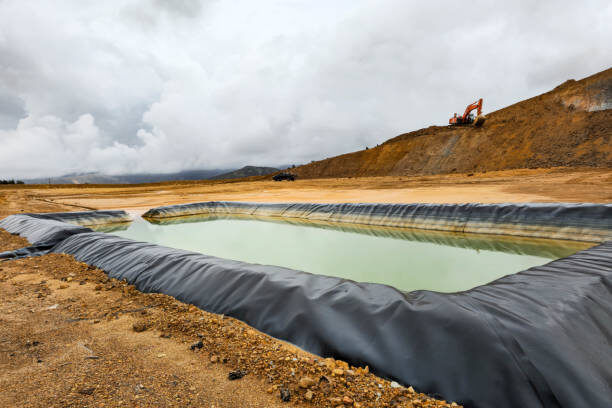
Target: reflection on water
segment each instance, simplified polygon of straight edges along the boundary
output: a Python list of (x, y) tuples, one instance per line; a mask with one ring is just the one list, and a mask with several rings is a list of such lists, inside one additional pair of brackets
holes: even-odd
[(336, 276), (360, 282), (373, 282), (387, 284), (405, 291), (424, 289), (448, 292), (466, 290), (489, 282), (505, 275), (513, 273), (563, 257), (593, 245), (588, 243), (502, 236), (454, 233), (411, 229), (335, 223), (274, 217), (200, 215), (195, 216), (149, 221), (138, 219), (126, 229), (113, 231), (116, 235), (167, 246), (200, 252), (210, 255), (253, 263), (277, 265), (319, 274)]
[(306, 220), (295, 218), (267, 217), (259, 217), (243, 215), (212, 215), (211, 214), (163, 219), (146, 219), (151, 224), (164, 225), (236, 219), (255, 220), (290, 224), (308, 227), (328, 229), (403, 240), (425, 242), (478, 250), (485, 250), (510, 253), (522, 255), (530, 255), (552, 259), (559, 259), (593, 246), (595, 244), (578, 241), (555, 240), (525, 237), (484, 234), (469, 234), (453, 232), (356, 224), (343, 223), (314, 220)]
[(131, 220), (130, 222), (126, 222), (107, 224), (102, 224), (89, 226), (87, 227), (97, 232), (105, 232), (110, 233), (108, 232), (124, 231), (128, 229), (132, 223)]

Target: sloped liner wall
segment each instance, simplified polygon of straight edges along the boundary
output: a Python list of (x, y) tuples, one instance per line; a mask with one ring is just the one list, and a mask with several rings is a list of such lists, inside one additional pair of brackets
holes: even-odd
[[(612, 356), (610, 352), (612, 313), (612, 241), (607, 243), (462, 293), (447, 294), (425, 291), (403, 293), (385, 285), (359, 283), (271, 266), (253, 265), (129, 240), (102, 233), (74, 231), (74, 235), (61, 240), (51, 251), (72, 254), (79, 260), (104, 269), (110, 276), (127, 280), (143, 291), (165, 293), (209, 311), (236, 317), (273, 336), (287, 340), (321, 356), (334, 356), (359, 365), (367, 364), (378, 373), (415, 386), (419, 390), (478, 407), (575, 407), (580, 406), (607, 407), (612, 397)], [(598, 235), (605, 236), (610, 230), (610, 206), (578, 206), (570, 213), (577, 219), (599, 219)], [(0, 227), (17, 232), (19, 228), (11, 217), (0, 222)], [(518, 209), (505, 206), (504, 211), (520, 213)], [(40, 229), (56, 228), (41, 222)]]
[(157, 219), (204, 214), (235, 214), (261, 216), (275, 216), (297, 218), (312, 220), (358, 224), (412, 228), (470, 233), (510, 235), (576, 240), (591, 242), (602, 242), (612, 238), (612, 206), (596, 204), (464, 204), (460, 205), (444, 204), (343, 204), (281, 203), (277, 204), (230, 202), (205, 202), (152, 208), (142, 216), (148, 219)]
[(89, 211), (85, 212), (57, 213), (46, 213), (36, 214), (28, 213), (12, 215), (7, 217), (0, 221), (0, 227), (11, 233), (20, 235), (34, 245), (30, 247), (0, 253), (0, 259), (8, 259), (41, 254), (47, 251), (59, 242), (71, 235), (93, 231), (83, 225), (97, 225), (128, 222), (132, 220), (125, 211)]

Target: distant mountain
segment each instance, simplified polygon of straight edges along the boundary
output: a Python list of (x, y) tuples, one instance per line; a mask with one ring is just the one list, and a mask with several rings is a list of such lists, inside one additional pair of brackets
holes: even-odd
[(215, 180), (228, 179), (270, 174), (280, 170), (276, 168), (269, 167), (246, 166), (237, 170), (223, 169), (201, 170), (190, 170), (173, 173), (146, 173), (136, 174), (108, 175), (94, 172), (84, 173), (72, 173), (57, 177), (27, 179), (23, 181), (27, 184), (125, 184), (150, 183), (169, 181), (190, 180)]
[(212, 170), (191, 170), (172, 173), (145, 173), (137, 174), (109, 175), (98, 173), (75, 173), (57, 177), (43, 178), (38, 178), (23, 180), (28, 184), (124, 184), (151, 183), (167, 181), (190, 180), (203, 180), (219, 174), (228, 172), (228, 169), (214, 169)]
[(281, 169), (270, 167), (265, 167), (247, 166), (243, 167), (243, 168), (211, 177), (208, 179), (214, 180), (229, 179), (242, 178), (246, 177), (267, 175), (276, 172)]

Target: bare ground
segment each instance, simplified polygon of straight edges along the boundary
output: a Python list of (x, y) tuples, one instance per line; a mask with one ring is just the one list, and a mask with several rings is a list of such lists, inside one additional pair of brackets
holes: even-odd
[[(0, 262), (0, 407), (145, 407), (158, 406), (189, 407), (275, 407), (279, 406), (354, 407), (441, 407), (454, 406), (418, 393), (411, 388), (393, 388), (390, 382), (374, 376), (366, 367), (351, 367), (339, 360), (320, 358), (262, 333), (235, 319), (208, 313), (162, 294), (143, 294), (128, 284), (107, 277), (102, 271), (79, 262), (69, 255), (52, 254), (39, 257)], [(22, 245), (24, 240), (0, 230), (0, 251)], [(243, 377), (230, 381), (231, 372)]]
[[(162, 295), (142, 294), (124, 283), (107, 279), (103, 272), (63, 255), (49, 255), (41, 257), (0, 263), (0, 406), (54, 407), (111, 406), (144, 406), (265, 407), (296, 405), (324, 407), (347, 406), (381, 407), (388, 406), (421, 407), (446, 405), (406, 388), (391, 388), (389, 383), (359, 368), (349, 368), (342, 362), (321, 359), (263, 334), (236, 320), (204, 312)], [(153, 206), (209, 200), (234, 200), (268, 202), (434, 202), (440, 203), (553, 201), (611, 203), (612, 199), (612, 170), (562, 169), (518, 170), (473, 174), (412, 177), (384, 177), (302, 180), (280, 183), (262, 180), (254, 181), (192, 182), (129, 186), (17, 186), (0, 188), (0, 218), (13, 213), (122, 208), (138, 213)], [(23, 247), (28, 242), (0, 230), (0, 251)], [(228, 372), (240, 369), (248, 372), (243, 378), (233, 381), (228, 380)], [(280, 388), (288, 388), (292, 400), (286, 404), (280, 400)], [(309, 388), (300, 388), (298, 382), (303, 376), (315, 380)], [(191, 346), (201, 340), (202, 347), (192, 351)], [(334, 374), (334, 368), (343, 374)]]
[(460, 203), (475, 202), (488, 203), (511, 202), (589, 202), (612, 203), (612, 169), (559, 169), (513, 170), (479, 173), (407, 177), (377, 177), (298, 180), (294, 182), (275, 182), (267, 180), (251, 180), (184, 182), (172, 182), (144, 185), (64, 186), (42, 186), (0, 187), (0, 218), (13, 213), (26, 212), (73, 211), (92, 209), (124, 209), (143, 212), (152, 207), (173, 204), (217, 200), (267, 202), (320, 202), (327, 203), (342, 202), (437, 203)]

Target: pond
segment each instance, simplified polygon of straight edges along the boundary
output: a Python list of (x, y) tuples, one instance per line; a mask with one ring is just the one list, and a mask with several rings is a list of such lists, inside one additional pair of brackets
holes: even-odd
[(281, 266), (316, 274), (334, 276), (361, 282), (370, 282), (390, 285), (402, 291), (410, 291), (422, 289), (443, 292), (464, 291), (490, 282), (501, 277), (566, 256), (593, 245), (588, 243), (502, 236), (447, 233), (433, 231), (321, 222), (307, 222), (296, 219), (239, 217), (199, 216), (188, 218), (177, 218), (162, 222), (151, 223), (141, 218), (137, 219), (124, 229), (110, 232), (123, 237), (245, 262)]

